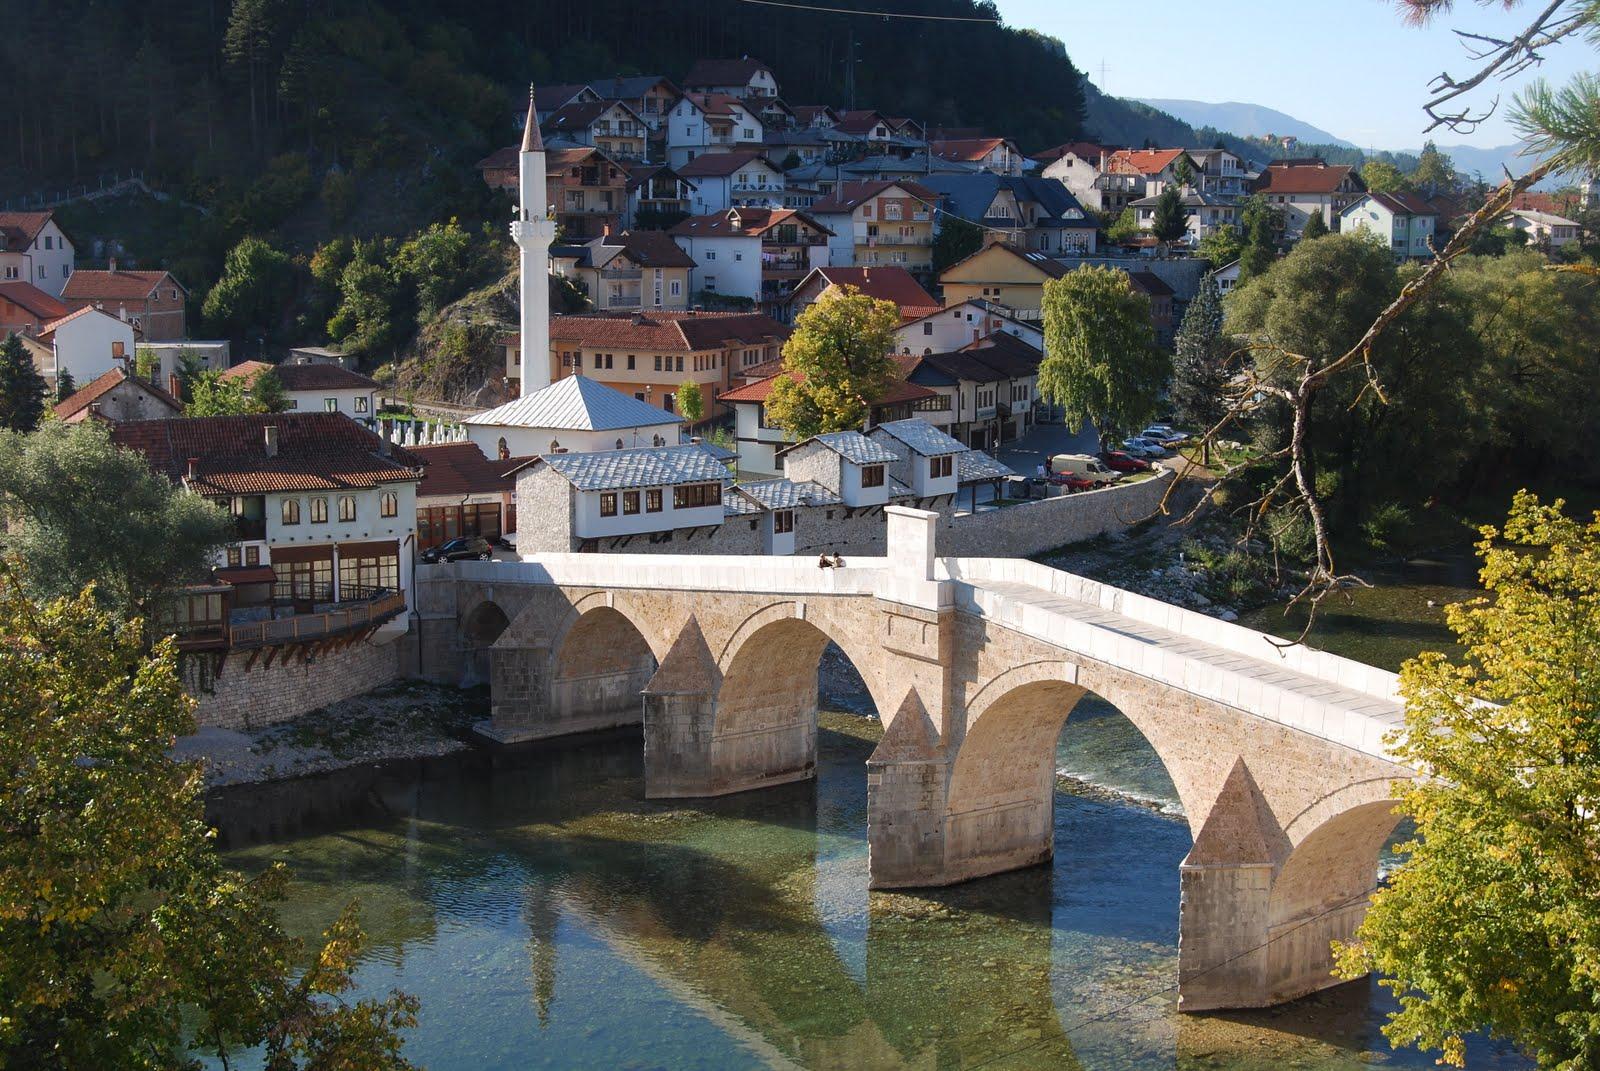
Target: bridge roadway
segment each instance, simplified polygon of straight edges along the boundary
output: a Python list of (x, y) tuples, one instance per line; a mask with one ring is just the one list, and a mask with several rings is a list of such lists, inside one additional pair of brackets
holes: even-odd
[(814, 776), (818, 660), (830, 640), (840, 646), (860, 673), (887, 728), (868, 768), (870, 880), (874, 888), (943, 885), (1042, 862), (1053, 854), (1054, 743), (1074, 703), (1090, 691), (1113, 703), (1144, 734), (1168, 770), (1184, 806), (1195, 843), (1180, 869), (1180, 1005), (1186, 1010), (1269, 1005), (1332, 985), (1330, 943), (1354, 933), (1376, 878), (1378, 851), (1395, 825), (1393, 784), (1413, 774), (1392, 761), (1384, 737), (1401, 723), (1396, 675), (1303, 646), (1280, 646), (1260, 633), (1024, 560), (935, 558), (933, 515), (895, 507), (888, 511), (890, 554), (824, 569), (810, 558), (631, 555), (543, 555), (518, 563), (459, 563), (418, 574), (422, 672), (443, 680), (481, 672), (491, 680), (492, 716), (479, 731), (508, 743), (626, 724), (644, 725), (647, 795), (694, 797), (755, 789)]

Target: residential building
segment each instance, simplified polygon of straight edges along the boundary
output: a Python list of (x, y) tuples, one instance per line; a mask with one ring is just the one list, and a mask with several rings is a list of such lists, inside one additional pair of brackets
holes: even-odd
[(580, 245), (552, 247), (550, 261), (556, 273), (581, 283), (597, 311), (633, 310), (646, 308), (687, 309), (693, 287), (690, 275), (696, 263), (662, 231), (625, 231), (601, 236)]
[(487, 457), (499, 460), (567, 451), (582, 453), (675, 445), (679, 440), (680, 417), (624, 394), (586, 376), (571, 374), (563, 379), (497, 407), (466, 418), (464, 422), (469, 443), (475, 444)]
[(158, 270), (120, 270), (114, 258), (108, 270), (74, 270), (62, 291), (62, 300), (74, 305), (89, 304), (129, 322), (148, 341), (180, 340), (187, 337), (186, 316), (187, 291), (169, 272)]
[(804, 212), (788, 209), (762, 208), (733, 208), (725, 212), (690, 217), (676, 225), (669, 233), (680, 249), (694, 261), (692, 290), (746, 297), (756, 301), (768, 315), (777, 317), (798, 283), (813, 269), (828, 266), (830, 231)]
[(67, 315), (44, 324), (33, 337), (39, 346), (34, 349), (36, 367), (50, 384), (56, 384), (62, 372), (69, 372), (73, 383), (87, 383), (131, 361), (135, 356), (136, 332), (131, 324), (111, 314), (86, 305)]
[(827, 163), (838, 158), (854, 140), (852, 136), (840, 133), (832, 128), (800, 127), (792, 129), (775, 129), (768, 127), (764, 133), (763, 150), (770, 162), (781, 168), (792, 160), (799, 166)]
[(1006, 241), (1021, 246), (1027, 245), (1026, 224), (1015, 191), (1004, 182), (1001, 175), (986, 170), (962, 174), (927, 175), (918, 180), (919, 184), (938, 195), (939, 212), (935, 220), (935, 233), (941, 230), (945, 219), (951, 217), (982, 227), (988, 240)]
[(1041, 177), (1061, 181), (1083, 207), (1114, 219), (1134, 200), (1144, 195), (1145, 178), (1141, 173), (1109, 171), (1108, 164), (1112, 151), (1093, 144), (1081, 143), (1062, 147), (1062, 153), (1042, 169)]
[(987, 240), (1002, 240), (1024, 248), (1046, 253), (1089, 253), (1095, 251), (1098, 221), (1090, 218), (1063, 183), (1057, 180), (979, 172), (960, 175), (931, 175), (921, 178), (920, 184), (939, 193), (941, 211), (936, 231), (947, 214), (984, 227)]
[(1104, 170), (1108, 173), (1138, 179), (1143, 185), (1134, 198), (1159, 195), (1167, 186), (1178, 182), (1179, 161), (1187, 159), (1191, 173), (1199, 177), (1202, 167), (1183, 149), (1122, 149), (1107, 157)]
[(1398, 192), (1366, 193), (1343, 209), (1340, 218), (1340, 230), (1347, 233), (1366, 231), (1376, 234), (1390, 247), (1396, 259), (1430, 259), (1434, 256), (1433, 241), (1437, 223), (1437, 213), (1429, 203), (1418, 195)]
[(840, 113), (828, 105), (793, 105), (790, 109), (800, 127), (827, 128), (836, 125), (840, 120)]
[(1298, 240), (1312, 213), (1319, 210), (1330, 230), (1335, 229), (1344, 209), (1362, 196), (1365, 186), (1357, 170), (1351, 165), (1331, 165), (1318, 158), (1276, 160), (1261, 171), (1254, 184), (1254, 192), (1262, 194), (1266, 201), (1282, 211), (1285, 240)]
[(760, 61), (745, 56), (735, 60), (698, 60), (684, 77), (683, 87), (688, 93), (723, 94), (743, 98), (775, 97), (779, 95), (778, 83), (772, 70)]
[(905, 322), (896, 333), (896, 350), (903, 355), (953, 352), (990, 335), (1002, 332), (1014, 335), (1036, 349), (1043, 350), (1043, 332), (1039, 322), (1019, 320), (1008, 307), (981, 299), (968, 299)]
[(937, 504), (952, 502), (959, 490), (958, 458), (969, 449), (957, 440), (935, 428), (928, 421), (913, 418), (879, 424), (867, 433), (868, 437), (897, 455), (897, 459), (886, 464), (886, 475), (909, 489), (917, 499), (916, 508), (929, 508)]
[(510, 472), (532, 458), (489, 458), (474, 441), (408, 447), (408, 451), (425, 465), (416, 494), (417, 549), (421, 552), (461, 536), (480, 536), (492, 542), (516, 531), (515, 481)]
[(666, 139), (666, 162), (679, 170), (691, 160), (704, 155), (740, 151), (758, 151), (763, 147), (764, 127), (753, 105), (734, 96), (720, 93), (688, 92), (674, 107), (669, 115)]
[[(546, 207), (553, 213), (562, 241), (581, 242), (599, 236), (607, 230), (622, 231), (623, 215), (629, 204), (629, 173), (626, 166), (597, 149), (588, 147), (557, 148), (543, 151), (546, 170)], [(520, 146), (509, 146), (479, 160), (477, 166), (489, 187), (518, 194)]]
[(257, 376), (268, 369), (275, 371), (284, 389), (288, 411), (340, 413), (369, 426), (373, 425), (379, 405), (380, 385), (371, 378), (335, 364), (306, 362), (273, 364), (257, 360), (246, 360), (222, 373), (223, 378), (243, 380), (248, 395)]
[[(550, 364), (547, 370), (553, 380), (582, 374), (636, 399), (675, 413), (677, 388), (689, 378), (700, 384), (708, 418), (719, 412), (714, 400), (739, 370), (775, 360), (787, 333), (785, 327), (760, 313), (688, 312), (651, 309), (639, 314), (597, 314), (555, 317), (550, 324)], [(518, 393), (522, 376), (518, 338), (507, 340), (507, 378), (513, 393)], [(543, 452), (542, 446), (522, 452)]]
[(623, 102), (645, 123), (652, 134), (664, 131), (666, 117), (682, 94), (682, 90), (670, 80), (660, 75), (640, 75), (609, 78), (590, 83), (590, 87), (603, 100)]
[[(793, 437), (785, 430), (769, 423), (765, 404), (779, 376), (794, 375), (774, 367), (773, 373), (723, 393), (717, 400), (734, 411), (736, 445), (741, 470), (758, 473), (778, 473), (784, 448), (793, 442)], [(885, 422), (912, 417), (916, 404), (934, 396), (934, 392), (918, 384), (898, 381), (870, 404), (864, 430)], [(841, 485), (836, 481), (824, 484), (839, 491)], [(795, 477), (785, 470), (791, 477), (805, 480), (816, 479), (814, 475)]]
[(1236, 259), (1227, 264), (1220, 266), (1210, 273), (1215, 280), (1219, 291), (1224, 296), (1231, 292), (1238, 285), (1240, 277), (1240, 261)]
[(1101, 166), (1102, 159), (1114, 152), (1115, 148), (1088, 141), (1078, 141), (1060, 144), (1028, 155), (1040, 168), (1047, 169), (1058, 161), (1071, 157), (1079, 163), (1087, 163), (1097, 169)]
[(53, 296), (59, 297), (75, 268), (75, 248), (49, 210), (30, 212), (0, 212), (0, 282), (26, 282)]
[(186, 339), (179, 341), (157, 342), (139, 341), (135, 358), (143, 365), (148, 365), (148, 375), (152, 381), (162, 386), (171, 394), (181, 394), (180, 373), (186, 366), (198, 370), (224, 371), (231, 366), (231, 346), (227, 340), (201, 340)]
[(628, 228), (661, 229), (670, 226), (691, 213), (695, 186), (667, 165), (635, 163), (628, 168), (627, 190), (628, 202), (627, 224)]
[(1499, 222), (1522, 234), (1531, 246), (1546, 250), (1558, 249), (1580, 238), (1581, 226), (1574, 221), (1558, 215), (1529, 209), (1516, 209), (1501, 217)]
[(867, 434), (854, 430), (819, 434), (777, 450), (776, 459), (782, 463), (785, 478), (814, 483), (837, 491), (843, 505), (853, 510), (885, 506), (892, 500), (910, 498), (914, 491), (889, 473), (890, 466), (899, 466), (903, 460), (902, 452)]
[(785, 185), (785, 174), (757, 151), (742, 151), (701, 155), (677, 167), (677, 173), (693, 185), (692, 214), (702, 215), (740, 206), (761, 207), (765, 206), (778, 207), (782, 205)]
[(420, 460), (341, 414), (313, 412), (150, 420), (113, 424), (112, 442), (143, 454), (151, 468), (187, 490), (217, 502), (235, 517), (235, 538), (219, 553), (217, 576), (232, 589), (228, 620), (235, 641), (246, 626), (285, 614), (310, 616), (376, 602), (399, 613), (412, 607), (416, 486), (423, 472)]
[(114, 423), (175, 418), (183, 414), (183, 404), (168, 393), (132, 374), (124, 367), (116, 367), (94, 379), (54, 406), (55, 418), (65, 423), (77, 423), (92, 419)]
[(621, 101), (598, 101), (569, 104), (556, 111), (541, 122), (541, 131), (552, 148), (581, 146), (595, 148), (616, 160), (647, 160), (650, 129), (643, 119), (627, 104)]
[(1002, 175), (1020, 175), (1028, 164), (1027, 159), (1009, 139), (992, 137), (929, 140), (928, 152), (943, 159), (978, 165), (988, 171)]
[(919, 318), (937, 310), (940, 303), (908, 272), (898, 267), (843, 267), (830, 266), (814, 268), (795, 287), (787, 304), (786, 319), (791, 323), (809, 305), (836, 287), (852, 287), (869, 297), (893, 303), (900, 311), (902, 323)]
[(1037, 375), (1042, 352), (1013, 335), (1001, 333), (977, 340), (958, 351), (911, 356), (906, 381), (929, 388), (937, 396), (916, 406), (917, 415), (973, 449), (991, 450), (1026, 433), (1033, 423), (1033, 405), (1037, 398)]
[(1146, 296), (1150, 304), (1152, 325), (1158, 345), (1170, 350), (1174, 343), (1174, 331), (1176, 324), (1174, 294), (1173, 288), (1159, 276), (1147, 270), (1135, 270), (1128, 273), (1134, 289)]
[(1013, 315), (1023, 320), (1035, 322), (1041, 319), (1043, 284), (1046, 280), (1064, 276), (1070, 270), (1052, 257), (996, 241), (946, 269), (939, 279), (947, 304), (979, 299), (1011, 309)]
[[(570, 84), (538, 86), (534, 87), (532, 96), (536, 102), (536, 115), (541, 124), (548, 116), (571, 104), (600, 102), (604, 98), (588, 84), (576, 83)], [(519, 107), (512, 116), (520, 135), (525, 128), (525, 111)]]
[(1186, 149), (1189, 159), (1197, 166), (1196, 185), (1202, 192), (1226, 199), (1241, 200), (1249, 194), (1249, 174), (1243, 158), (1223, 148)]
[(758, 115), (767, 131), (796, 129), (799, 125), (798, 120), (794, 113), (784, 101), (777, 97), (762, 97), (755, 101)]
[[(1182, 187), (1179, 194), (1187, 225), (1187, 237), (1179, 240), (1194, 245), (1223, 225), (1237, 225), (1239, 221), (1240, 203), (1236, 200), (1219, 194), (1198, 190), (1193, 187)], [(1149, 196), (1131, 202), (1141, 230), (1148, 231), (1153, 228), (1156, 211), (1162, 196)]]
[(892, 266), (920, 275), (932, 275), (933, 216), (938, 197), (931, 189), (909, 181), (838, 182), (831, 194), (811, 206), (811, 214), (832, 232), (830, 262), (833, 266)]
[(933, 156), (920, 147), (901, 153), (888, 151), (837, 164), (834, 170), (839, 181), (907, 181), (921, 183), (928, 177), (934, 175), (974, 175), (989, 174), (980, 165)]
[(44, 325), (68, 315), (75, 307), (31, 283), (18, 280), (0, 282), (0, 335), (7, 336), (14, 334), (35, 336), (43, 329)]

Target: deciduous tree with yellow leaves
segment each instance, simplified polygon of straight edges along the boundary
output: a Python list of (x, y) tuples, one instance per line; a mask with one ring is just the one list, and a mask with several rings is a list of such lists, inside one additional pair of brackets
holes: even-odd
[(851, 286), (831, 287), (797, 317), (794, 332), (783, 347), (784, 374), (776, 380), (765, 403), (768, 419), (798, 439), (829, 432), (862, 427), (870, 407), (899, 377), (899, 370), (890, 355), (900, 319), (899, 310), (892, 302), (874, 299)]

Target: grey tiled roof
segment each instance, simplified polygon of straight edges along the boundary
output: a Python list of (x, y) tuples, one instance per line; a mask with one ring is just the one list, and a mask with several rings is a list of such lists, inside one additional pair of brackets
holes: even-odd
[(957, 457), (958, 481), (962, 483), (999, 479), (1016, 475), (1013, 470), (978, 450), (968, 450)]
[(739, 457), (739, 452), (712, 442), (703, 442), (698, 444), (703, 449), (724, 462), (735, 460)]
[(724, 517), (728, 517), (756, 515), (763, 512), (762, 506), (756, 502), (739, 494), (730, 492), (724, 494), (723, 499)]
[(761, 503), (768, 510), (792, 509), (803, 506), (815, 506), (838, 505), (842, 500), (837, 494), (815, 481), (793, 481), (783, 478), (779, 478), (738, 485), (738, 489)]
[(857, 465), (888, 463), (900, 460), (900, 455), (858, 431), (843, 431), (815, 435), (810, 441), (814, 441), (839, 454), (847, 460)]
[(529, 394), (468, 418), (463, 423), (475, 425), (489, 425), (544, 429), (609, 431), (638, 427), (657, 427), (680, 424), (682, 419), (585, 376), (565, 377)]
[(706, 482), (723, 482), (728, 476), (728, 470), (722, 461), (698, 444), (674, 447), (650, 448), (543, 455), (540, 459), (580, 490), (593, 491)]
[(931, 457), (958, 454), (969, 449), (957, 440), (940, 431), (923, 419), (909, 418), (876, 425), (874, 432), (881, 431), (920, 455)]

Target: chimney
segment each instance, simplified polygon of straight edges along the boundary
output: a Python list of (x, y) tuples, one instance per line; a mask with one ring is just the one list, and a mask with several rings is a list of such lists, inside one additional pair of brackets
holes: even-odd
[(114, 255), (109, 258), (109, 272), (114, 273), (118, 271), (118, 265), (117, 258)]
[(194, 480), (198, 475), (198, 464), (200, 459), (197, 457), (189, 457), (187, 460), (187, 477)]
[(268, 425), (263, 428), (264, 436), (264, 453), (270, 458), (278, 456), (278, 427), (274, 425)]
[(610, 224), (608, 222), (602, 225), (603, 237), (609, 237), (611, 232)]

